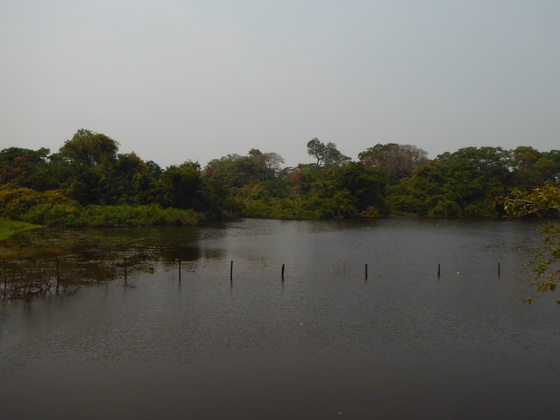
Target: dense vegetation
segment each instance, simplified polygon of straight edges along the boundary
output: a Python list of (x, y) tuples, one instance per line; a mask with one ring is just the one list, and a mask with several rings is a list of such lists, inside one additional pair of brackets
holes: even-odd
[(35, 224), (69, 226), (132, 226), (166, 224), (193, 224), (205, 220), (231, 219), (239, 216), (288, 219), (308, 219), (366, 217), (381, 217), (390, 213), (426, 217), (494, 217), (504, 213), (503, 201), (496, 198), (510, 195), (514, 191), (528, 191), (549, 182), (558, 183), (560, 179), (560, 150), (542, 152), (526, 146), (507, 151), (499, 147), (469, 147), (428, 160), (426, 152), (414, 146), (391, 143), (375, 145), (360, 153), (357, 162), (343, 155), (332, 142), (325, 144), (316, 138), (307, 142), (307, 152), (316, 162), (282, 169), (283, 159), (279, 154), (252, 149), (244, 156), (234, 154), (212, 160), (202, 169), (198, 163), (187, 160), (182, 164), (162, 168), (154, 162), (143, 160), (134, 153), (119, 153), (117, 142), (106, 135), (81, 129), (54, 154), (44, 148), (37, 150), (12, 147), (0, 151), (0, 218), (17, 220)]
[(18, 221), (0, 219), (0, 240), (4, 240), (16, 233), (34, 229), (39, 228), (40, 226)]

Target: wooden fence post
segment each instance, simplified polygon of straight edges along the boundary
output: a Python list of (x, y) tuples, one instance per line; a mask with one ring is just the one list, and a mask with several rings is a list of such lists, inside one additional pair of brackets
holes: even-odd
[(56, 294), (60, 293), (59, 292), (60, 279), (59, 266), (59, 258), (57, 255), (56, 260)]
[(7, 265), (6, 260), (3, 260), (3, 276), (4, 284), (3, 299), (6, 300), (7, 292)]

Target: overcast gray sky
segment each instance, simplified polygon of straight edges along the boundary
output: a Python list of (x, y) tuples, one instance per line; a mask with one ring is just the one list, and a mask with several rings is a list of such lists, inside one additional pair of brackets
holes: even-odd
[(200, 163), (232, 153), (243, 155), (253, 148), (282, 155), (288, 167), (312, 161), (306, 151), (306, 143), (313, 138), (336, 143), (340, 151), (356, 160), (358, 153), (378, 143), (413, 144), (428, 151), (430, 156), (468, 146), (501, 146), (508, 149), (527, 144), (543, 151), (560, 149), (560, 1), (556, 0), (343, 0), (190, 0), (1, 0), (0, 5), (0, 149), (12, 146), (58, 150), (80, 127), (108, 135), (119, 142), (122, 154), (134, 151), (144, 160), (153, 160), (164, 167), (191, 159)]

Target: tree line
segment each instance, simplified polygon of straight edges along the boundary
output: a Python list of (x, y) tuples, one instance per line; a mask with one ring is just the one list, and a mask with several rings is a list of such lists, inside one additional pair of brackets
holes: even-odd
[(503, 197), (560, 181), (560, 150), (539, 151), (527, 145), (507, 150), (498, 147), (468, 147), (427, 159), (427, 152), (415, 146), (392, 143), (373, 145), (359, 154), (356, 160), (343, 155), (334, 143), (325, 143), (316, 138), (306, 142), (307, 152), (314, 162), (293, 167), (282, 167), (284, 159), (276, 153), (252, 149), (245, 155), (231, 154), (212, 160), (204, 167), (190, 160), (163, 168), (153, 161), (144, 161), (134, 153), (119, 153), (119, 143), (106, 135), (81, 128), (54, 153), (44, 147), (37, 150), (13, 147), (0, 150), (0, 217), (47, 225), (76, 226), (127, 226), (198, 223), (203, 220), (218, 220), (246, 217), (289, 219), (307, 219), (381, 217), (390, 214), (430, 217), (495, 217), (505, 214)]

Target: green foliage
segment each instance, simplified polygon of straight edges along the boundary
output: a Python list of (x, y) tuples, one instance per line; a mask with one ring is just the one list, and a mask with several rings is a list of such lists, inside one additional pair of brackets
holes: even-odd
[(484, 147), (480, 148), (468, 147), (453, 153), (444, 153), (435, 160), (424, 164), (416, 169), (411, 177), (403, 179), (389, 191), (388, 203), (394, 211), (414, 214), (431, 217), (497, 217), (494, 198), (507, 192), (511, 181), (511, 173), (509, 168), (511, 164), (510, 153), (500, 148)]
[(157, 185), (162, 171), (155, 163), (142, 161), (135, 153), (118, 154), (118, 143), (107, 136), (82, 129), (77, 132), (71, 140), (66, 141), (57, 154), (53, 155), (43, 171), (44, 186), (38, 190), (58, 188), (63, 188), (67, 191), (69, 196), (84, 205), (93, 204), (103, 205), (118, 204), (147, 204), (157, 201), (158, 195)]
[(386, 144), (378, 144), (360, 153), (358, 157), (365, 165), (376, 167), (386, 179), (387, 183), (393, 184), (403, 178), (411, 176), (415, 169), (421, 165), (427, 162), (427, 152), (412, 145), (403, 145), (395, 143), (390, 143)]
[[(555, 291), (560, 281), (560, 224), (552, 223), (544, 226), (541, 230), (543, 237), (543, 247), (536, 253), (528, 264), (529, 279), (524, 281), (532, 289), (541, 294)], [(530, 192), (523, 195), (518, 191), (514, 196), (502, 198), (506, 213), (515, 217), (523, 217), (532, 215), (545, 216), (556, 218), (560, 216), (560, 184), (548, 183), (541, 187), (535, 188)], [(532, 303), (537, 296), (533, 295), (523, 300), (528, 303)]]
[(33, 187), (34, 182), (34, 178), (41, 167), (46, 161), (50, 149), (42, 148), (36, 151), (17, 147), (11, 147), (0, 151), (0, 184), (13, 183), (23, 186)]
[(223, 184), (229, 187), (235, 187), (239, 188), (251, 183), (276, 180), (280, 169), (280, 164), (284, 162), (283, 158), (274, 152), (264, 153), (257, 149), (251, 149), (246, 157), (235, 154), (228, 155), (221, 158), (210, 161), (204, 169), (204, 175), (209, 179), (219, 180)]
[(111, 204), (114, 196), (113, 183), (115, 166), (117, 159), (118, 143), (105, 135), (92, 132), (88, 130), (79, 129), (71, 140), (67, 140), (57, 154), (51, 155), (47, 175), (49, 188), (64, 188), (70, 197), (85, 205), (90, 204)]
[(326, 144), (322, 143), (318, 138), (314, 138), (307, 143), (308, 154), (315, 157), (317, 159), (316, 166), (325, 167), (336, 165), (342, 165), (349, 162), (350, 158), (344, 155), (337, 149), (336, 144), (329, 142)]
[[(236, 217), (242, 214), (257, 217), (271, 217), (263, 210), (267, 205), (255, 203), (255, 197), (250, 191), (252, 185), (262, 183), (265, 189), (273, 188), (278, 191), (280, 166), (283, 161), (282, 157), (275, 153), (263, 153), (257, 149), (251, 149), (247, 156), (231, 155), (210, 161), (203, 171), (203, 182), (205, 198), (204, 206), (211, 216), (215, 218), (226, 219)], [(241, 196), (246, 202), (242, 203)]]
[(510, 197), (500, 197), (499, 200), (507, 214), (516, 217), (522, 217), (530, 215), (543, 216), (558, 216), (560, 213), (560, 185), (552, 183), (546, 183), (544, 186), (535, 188), (528, 193), (519, 190), (515, 190)]
[(28, 223), (24, 222), (17, 221), (4, 219), (0, 219), (0, 241), (4, 240), (17, 233), (28, 230), (40, 228), (42, 226)]
[(429, 209), (426, 215), (433, 218), (455, 218), (461, 216), (461, 208), (457, 204), (457, 203), (449, 199), (444, 196), (431, 196), (429, 202)]
[(168, 167), (161, 175), (161, 204), (165, 207), (172, 207), (185, 209), (190, 208), (201, 208), (203, 199), (202, 196), (202, 183), (200, 169), (200, 164), (192, 162), (186, 162), (180, 165)]
[(104, 134), (95, 133), (89, 130), (79, 129), (71, 139), (66, 141), (59, 151), (59, 158), (66, 161), (82, 165), (88, 167), (94, 167), (96, 168), (112, 164), (117, 160), (118, 143)]
[(379, 171), (375, 168), (367, 166), (360, 162), (352, 162), (342, 166), (330, 168), (326, 173), (324, 181), (330, 184), (335, 191), (346, 191), (348, 195), (352, 197), (353, 204), (358, 212), (364, 211), (367, 207), (374, 207), (381, 209), (385, 209), (384, 194), (385, 183)]
[[(548, 292), (554, 292), (560, 282), (560, 225), (556, 223), (545, 225), (541, 230), (543, 237), (543, 245), (541, 249), (535, 253), (533, 257), (527, 264), (527, 270), (528, 278), (522, 280), (529, 288), (538, 293), (522, 299), (526, 303), (531, 303), (541, 295)], [(556, 302), (560, 305), (560, 299)]]
[(315, 165), (301, 165), (290, 174), (286, 174), (285, 182), (254, 183), (236, 190), (236, 196), (242, 201), (242, 212), (245, 216), (284, 219), (315, 219), (363, 217), (380, 217), (384, 209), (383, 190), (383, 183), (380, 175), (376, 168), (367, 167), (360, 163), (351, 162), (345, 165), (322, 168)]
[(181, 225), (189, 225), (198, 223), (204, 219), (204, 215), (191, 209), (162, 208), (155, 204), (143, 206), (131, 205), (103, 206), (93, 205), (83, 206), (76, 201), (66, 196), (64, 191), (60, 190), (41, 192), (8, 184), (0, 187), (0, 217), (48, 226), (75, 227), (91, 226), (102, 227), (126, 227), (176, 224)]
[(20, 187), (14, 184), (6, 184), (0, 187), (0, 218), (14, 219), (17, 220), (21, 215), (25, 213), (32, 207), (40, 203), (42, 198), (42, 194), (31, 189)]
[(387, 202), (391, 211), (406, 214), (412, 214), (420, 216), (428, 216), (432, 208), (441, 198), (445, 197), (445, 184), (447, 177), (447, 169), (445, 165), (437, 161), (430, 161), (416, 169), (411, 177), (402, 179), (398, 184), (389, 188), (388, 191)]
[(557, 151), (553, 151), (548, 153), (542, 153), (531, 147), (525, 146), (521, 146), (512, 151), (513, 160), (512, 164), (514, 171), (515, 185), (519, 188), (533, 188), (544, 184), (545, 182), (557, 180), (560, 176), (560, 158)]
[(83, 217), (83, 207), (78, 203), (66, 202), (68, 203), (43, 202), (33, 206), (26, 212), (19, 216), (21, 219), (30, 223), (36, 223), (48, 226), (55, 226), (68, 227), (83, 226), (87, 225)]
[(155, 202), (158, 196), (158, 181), (162, 172), (161, 168), (153, 162), (144, 162), (133, 152), (128, 154), (118, 154), (114, 167), (113, 179), (111, 183), (111, 194), (109, 202), (119, 204), (147, 204)]
[(81, 129), (55, 153), (50, 155), (48, 149), (35, 150), (13, 147), (0, 151), (0, 216), (49, 225), (72, 226), (105, 225), (110, 226), (181, 223), (199, 220), (202, 213), (206, 219), (228, 219), (242, 216), (257, 217), (309, 219), (355, 217), (380, 217), (389, 211), (426, 217), (495, 217), (506, 211), (507, 200), (495, 198), (504, 197), (517, 189), (519, 198), (523, 198), (527, 188), (560, 181), (560, 151), (540, 152), (531, 147), (519, 147), (512, 151), (491, 147), (467, 147), (452, 153), (445, 153), (430, 161), (426, 161), (426, 152), (414, 146), (394, 143), (378, 144), (359, 154), (360, 162), (353, 162), (339, 151), (334, 143), (322, 143), (317, 137), (307, 142), (307, 152), (316, 159), (316, 163), (281, 169), (282, 157), (275, 153), (252, 149), (244, 156), (232, 154), (213, 160), (202, 170), (198, 163), (189, 161), (163, 169), (151, 161), (144, 161), (134, 153), (118, 153), (118, 142), (105, 135)]
[(87, 206), (83, 215), (82, 223), (88, 226), (105, 227), (135, 227), (165, 225), (191, 225), (198, 224), (205, 217), (191, 209), (190, 210), (170, 208), (164, 209), (155, 204), (151, 205), (143, 206), (117, 205), (119, 206)]
[(48, 225), (72, 226), (77, 225), (83, 207), (76, 201), (69, 198), (63, 190), (53, 190), (45, 192), (38, 192), (30, 189), (8, 184), (0, 187), (0, 217), (28, 222), (33, 224)]

